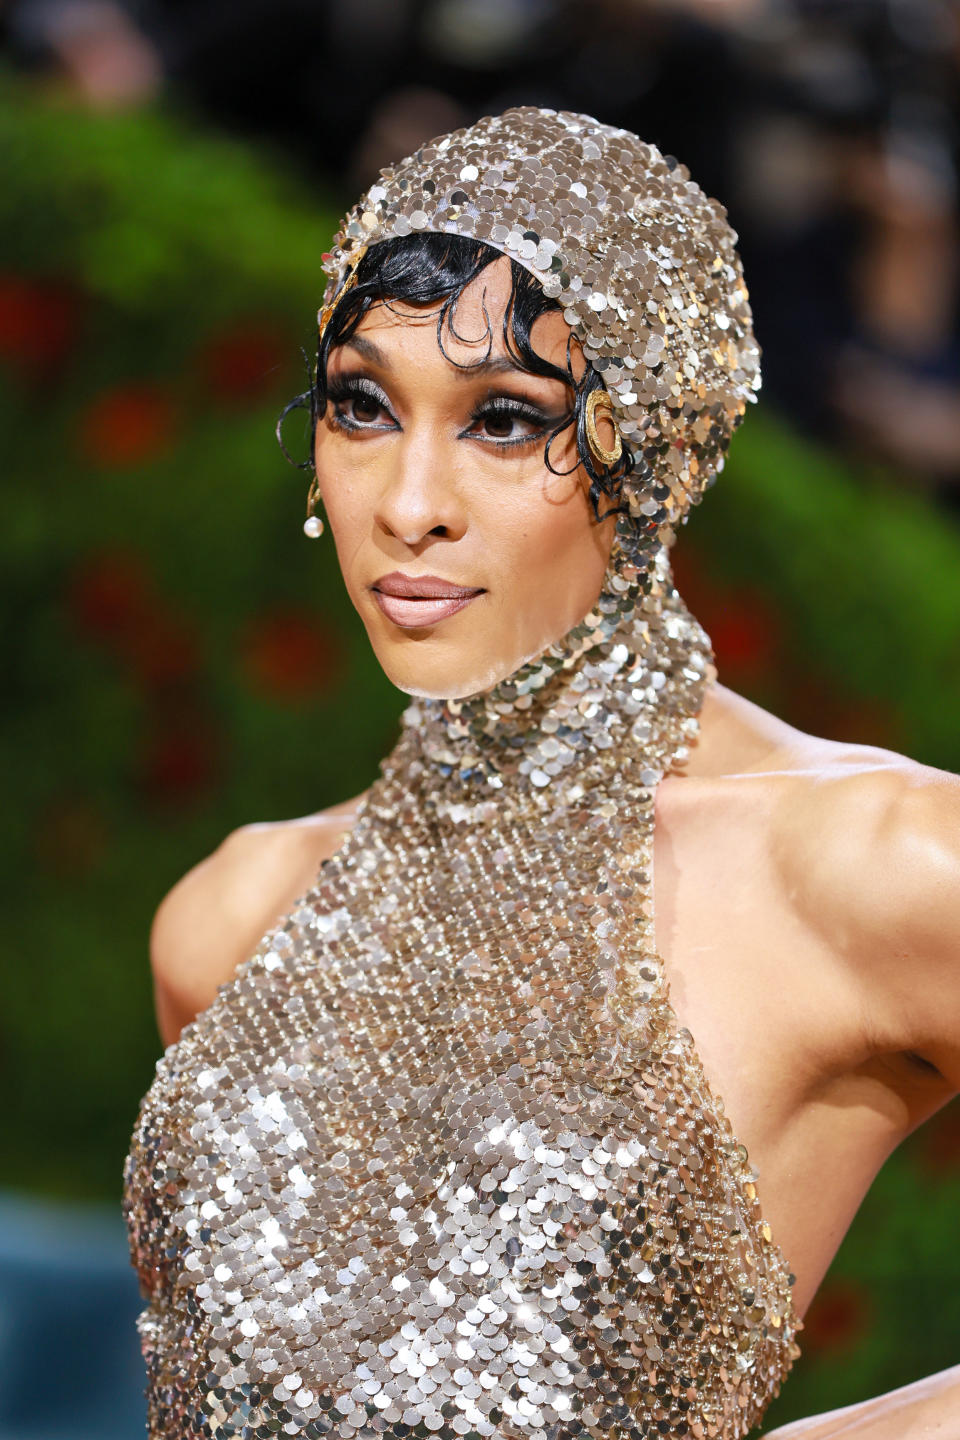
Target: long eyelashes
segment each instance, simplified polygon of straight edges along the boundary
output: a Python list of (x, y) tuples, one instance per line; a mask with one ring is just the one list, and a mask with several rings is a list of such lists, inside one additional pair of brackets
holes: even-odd
[(361, 420), (346, 413), (345, 406), (351, 401), (361, 400), (386, 413), (393, 420), (385, 393), (372, 379), (363, 375), (342, 375), (327, 383), (327, 396), (333, 407), (332, 422), (344, 430), (356, 431), (367, 428), (383, 428), (381, 424), (373, 425), (369, 419)]
[[(514, 396), (500, 394), (486, 397), (473, 407), (467, 428), (461, 433), (463, 438), (479, 438), (485, 443), (500, 449), (515, 449), (540, 441), (565, 420), (565, 416), (551, 415), (538, 406)], [(368, 376), (361, 374), (341, 374), (328, 381), (326, 395), (332, 406), (331, 422), (344, 431), (383, 430), (396, 425), (386, 394), (379, 385)], [(531, 427), (519, 435), (501, 435), (477, 432), (476, 428), (485, 424), (500, 428), (515, 423)], [(347, 406), (358, 401), (389, 418), (390, 426), (374, 414), (360, 418), (348, 411)]]
[(543, 439), (551, 427), (552, 419), (540, 408), (518, 399), (503, 395), (488, 398), (476, 406), (471, 415), (471, 427), (486, 422), (501, 425), (515, 421), (535, 427), (520, 436), (499, 436), (488, 434), (483, 437), (485, 441), (503, 448), (518, 448)]

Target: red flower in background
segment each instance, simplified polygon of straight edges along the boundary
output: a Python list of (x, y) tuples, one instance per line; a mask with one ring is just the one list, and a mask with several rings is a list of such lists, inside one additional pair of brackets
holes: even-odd
[(138, 766), (139, 784), (147, 799), (157, 808), (177, 809), (197, 800), (210, 791), (220, 777), (223, 748), (220, 738), (207, 713), (195, 697), (180, 697), (177, 703), (161, 705), (152, 713), (150, 728), (142, 746)]
[(268, 694), (271, 698), (295, 703), (327, 690), (337, 683), (342, 670), (343, 653), (335, 635), (298, 611), (292, 610), (276, 611), (254, 618), (241, 642), (241, 649), (245, 670), (254, 687)]
[(124, 646), (126, 636), (139, 617), (148, 612), (150, 604), (150, 581), (140, 557), (125, 552), (104, 552), (88, 556), (74, 574), (68, 592), (68, 604), (72, 618), (86, 635), (111, 647)]
[(247, 322), (220, 334), (208, 342), (199, 353), (198, 360), (202, 384), (214, 399), (230, 407), (240, 407), (274, 392), (290, 352), (289, 344), (279, 332), (265, 324)]
[(67, 878), (83, 877), (93, 872), (108, 850), (109, 834), (105, 818), (92, 801), (81, 795), (64, 794), (48, 802), (38, 815), (33, 839), (37, 861), (45, 868)]
[(678, 589), (693, 613), (707, 631), (714, 647), (721, 680), (742, 683), (763, 676), (775, 666), (783, 643), (780, 620), (773, 597), (761, 589), (740, 585), (735, 589), (713, 581), (687, 548), (673, 552), (672, 565)]
[(141, 793), (158, 808), (177, 808), (203, 797), (220, 778), (222, 743), (203, 690), (199, 643), (187, 622), (157, 591), (153, 578), (138, 555), (125, 552), (104, 552), (87, 558), (73, 576), (66, 598), (72, 622), (85, 638), (108, 652), (139, 688), (145, 698), (146, 730), (134, 763)]
[(86, 636), (107, 649), (134, 674), (141, 685), (150, 690), (192, 677), (199, 669), (198, 647), (193, 633), (156, 592), (151, 578), (138, 556), (121, 552), (105, 552), (88, 557), (76, 571), (66, 597), (73, 621)]
[(175, 438), (176, 418), (173, 404), (168, 394), (157, 385), (144, 382), (118, 386), (104, 392), (92, 401), (80, 418), (79, 447), (84, 456), (96, 466), (106, 468), (128, 468), (151, 461), (170, 448)]
[(81, 318), (82, 300), (80, 293), (68, 283), (58, 280), (41, 280), (16, 274), (0, 274), (0, 356), (12, 361), (34, 383), (51, 381), (62, 368), (75, 343)]
[(717, 659), (718, 669), (727, 671), (733, 678), (762, 675), (775, 664), (781, 640), (780, 629), (771, 597), (760, 591), (742, 587), (737, 592), (727, 591), (723, 593), (715, 613), (707, 620), (702, 621), (711, 637)]
[(676, 585), (695, 616), (703, 624), (714, 646), (720, 681), (749, 691), (758, 686), (764, 691), (764, 701), (796, 727), (826, 738), (896, 749), (904, 748), (902, 725), (891, 704), (858, 698), (843, 689), (842, 682), (806, 668), (785, 636), (775, 598), (760, 588), (740, 585), (735, 589), (713, 582), (688, 545), (672, 556)]
[(825, 1283), (814, 1299), (805, 1318), (803, 1331), (800, 1338), (805, 1353), (809, 1355), (820, 1353), (828, 1356), (851, 1349), (863, 1339), (872, 1319), (871, 1297), (857, 1282), (848, 1278), (839, 1278)]

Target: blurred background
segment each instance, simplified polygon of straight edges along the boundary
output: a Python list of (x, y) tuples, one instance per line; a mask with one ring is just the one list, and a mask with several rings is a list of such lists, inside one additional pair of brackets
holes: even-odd
[[(0, 1440), (131, 1440), (143, 1431), (142, 1372), (132, 1323), (140, 1306), (119, 1217), (121, 1169), (137, 1107), (159, 1053), (146, 956), (149, 920), (165, 889), (239, 823), (308, 813), (364, 789), (393, 741), (403, 699), (382, 677), (342, 593), (331, 546), (301, 537), (306, 477), (282, 462), (272, 431), (281, 404), (304, 388), (325, 250), (342, 209), (381, 167), (431, 135), (517, 102), (588, 111), (656, 142), (726, 205), (739, 237), (764, 359), (764, 385), (721, 480), (674, 552), (679, 587), (714, 639), (722, 680), (806, 730), (891, 747), (930, 764), (960, 771), (960, 338), (957, 189), (960, 4), (940, 0), (290, 0), (8, 0), (0, 5), (0, 422), (3, 426), (0, 561), (4, 655), (0, 1055), (5, 1097), (0, 1169)], [(902, 1384), (960, 1360), (960, 1111), (954, 1103), (914, 1136), (883, 1170), (808, 1316), (803, 1357), (765, 1427)], [(294, 413), (286, 439), (304, 457), (307, 428)]]

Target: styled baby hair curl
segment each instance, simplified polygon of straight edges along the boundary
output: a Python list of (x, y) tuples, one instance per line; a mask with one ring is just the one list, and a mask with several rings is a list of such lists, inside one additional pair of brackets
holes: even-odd
[[(320, 336), (308, 388), (285, 406), (277, 422), (277, 437), (286, 459), (298, 468), (313, 473), (312, 439), (327, 402), (327, 363), (332, 349), (348, 340), (373, 304), (437, 304), (437, 344), (446, 358), (464, 370), (489, 358), (494, 336), (487, 318), (486, 351), (477, 362), (454, 361), (443, 344), (447, 332), (456, 338), (456, 306), (465, 288), (490, 265), (503, 258), (503, 252), (485, 242), (458, 235), (421, 232), (382, 241), (370, 247), (359, 261), (352, 282), (334, 308)], [(601, 375), (587, 362), (579, 381), (573, 371), (570, 336), (568, 340), (565, 369), (546, 361), (531, 345), (531, 330), (540, 315), (563, 309), (557, 301), (547, 296), (535, 276), (511, 257), (511, 290), (503, 321), (503, 341), (508, 354), (525, 372), (562, 381), (573, 393), (570, 411), (545, 441), (544, 460), (551, 473), (562, 474), (551, 461), (551, 446), (564, 431), (574, 424), (579, 461), (590, 479), (589, 498), (596, 521), (627, 510), (621, 496), (623, 480), (634, 471), (634, 454), (625, 443), (619, 459), (609, 466), (598, 462), (590, 448), (586, 426), (587, 397), (594, 391), (605, 388)], [(298, 463), (289, 455), (282, 437), (282, 425), (291, 411), (305, 408), (310, 415), (311, 457)]]

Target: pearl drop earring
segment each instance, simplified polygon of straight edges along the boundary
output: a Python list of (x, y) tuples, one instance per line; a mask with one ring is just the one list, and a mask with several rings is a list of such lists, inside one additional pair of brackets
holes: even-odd
[(323, 535), (325, 529), (323, 520), (313, 512), (320, 498), (320, 493), (316, 476), (313, 476), (307, 501), (307, 517), (304, 522), (303, 527), (304, 534), (309, 538), (316, 539)]

